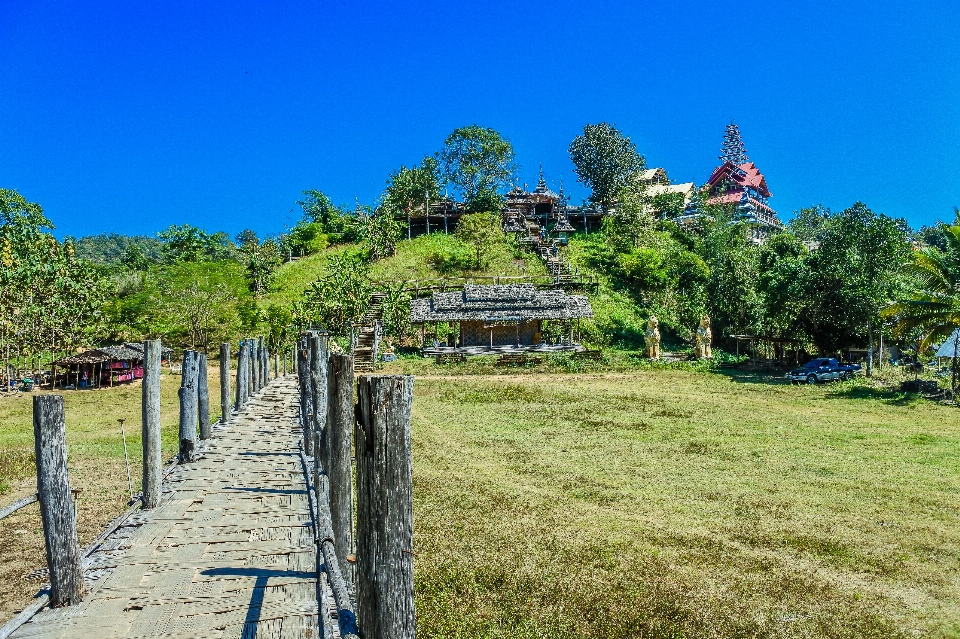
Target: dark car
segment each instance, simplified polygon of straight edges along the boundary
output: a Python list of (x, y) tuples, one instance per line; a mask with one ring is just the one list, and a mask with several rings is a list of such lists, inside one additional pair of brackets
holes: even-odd
[(840, 363), (834, 358), (816, 358), (809, 361), (802, 367), (791, 370), (786, 376), (793, 384), (802, 383), (815, 384), (821, 382), (837, 380), (849, 380), (862, 369), (861, 364), (852, 364)]

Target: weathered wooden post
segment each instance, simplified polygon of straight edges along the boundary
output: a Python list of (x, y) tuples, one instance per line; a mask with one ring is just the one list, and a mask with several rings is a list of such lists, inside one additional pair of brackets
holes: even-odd
[(280, 365), (279, 363), (280, 355), (274, 352), (273, 359), (273, 369), (274, 379), (280, 378)]
[(358, 385), (359, 419), (355, 431), (357, 490), (357, 614), (358, 624), (367, 639), (413, 639), (416, 633), (413, 591), (413, 530), (410, 419), (413, 390), (413, 376), (361, 376)]
[(321, 461), (322, 466), (326, 468), (328, 461), (326, 452), (327, 446), (327, 435), (326, 431), (327, 411), (327, 343), (325, 338), (316, 334), (310, 338), (310, 369), (311, 395), (313, 406), (313, 423), (311, 429), (312, 433), (319, 435), (320, 447), (313, 450), (313, 455)]
[(249, 342), (251, 350), (250, 365), (251, 363), (250, 372), (250, 389), (252, 394), (259, 392), (259, 344), (257, 338), (252, 338)]
[(51, 588), (49, 598), (51, 608), (77, 604), (81, 601), (84, 586), (74, 507), (69, 482), (65, 436), (65, 421), (63, 397), (59, 395), (41, 395), (33, 397), (33, 417), (38, 495), (45, 539), (46, 554)]
[(304, 359), (300, 369), (303, 403), (302, 411), (303, 418), (302, 422), (303, 432), (304, 451), (308, 456), (312, 456), (314, 439), (313, 434), (315, 405), (314, 400), (312, 382), (312, 372), (311, 367), (313, 362), (312, 349), (312, 337), (309, 333), (304, 340)]
[(327, 396), (328, 400), (326, 470), (330, 484), (330, 510), (337, 557), (342, 570), (350, 583), (355, 583), (352, 566), (346, 559), (353, 552), (352, 515), (352, 477), (351, 464), (353, 429), (355, 418), (354, 381), (353, 361), (351, 356), (346, 354), (329, 354), (327, 375), (328, 383)]
[(265, 387), (268, 382), (267, 366), (265, 366), (267, 351), (264, 338), (260, 336), (259, 340), (260, 358), (259, 377), (260, 375), (260, 388)]
[(299, 365), (296, 372), (297, 376), (299, 393), (299, 403), (301, 420), (302, 434), (304, 437), (304, 449), (306, 450), (305, 436), (308, 429), (307, 418), (307, 406), (308, 402), (307, 393), (307, 374), (305, 370), (305, 360), (307, 359), (306, 344), (306, 337), (300, 336), (296, 343), (295, 357)]
[(220, 383), (221, 391), (220, 395), (221, 409), (221, 416), (220, 420), (221, 424), (225, 424), (229, 422), (231, 418), (230, 393), (230, 343), (222, 343), (220, 347)]
[(197, 353), (198, 371), (198, 419), (199, 423), (200, 439), (204, 440), (212, 437), (212, 427), (210, 417), (210, 407), (208, 382), (207, 357), (205, 353)]
[(284, 351), (282, 355), (282, 368), (283, 376), (287, 376), (287, 359), (288, 355), (286, 351)]
[(146, 340), (144, 344), (144, 372), (142, 384), (142, 443), (143, 451), (142, 494), (142, 509), (150, 509), (156, 507), (160, 502), (162, 475), (162, 461), (160, 415), (161, 373), (160, 361), (162, 348), (160, 340)]
[(198, 399), (197, 387), (198, 383), (198, 354), (193, 351), (185, 350), (183, 356), (181, 386), (178, 392), (180, 405), (179, 418), (179, 445), (180, 463), (185, 463), (193, 461), (196, 444), (196, 438)]
[(248, 352), (246, 340), (241, 340), (239, 344), (238, 356), (237, 379), (235, 410), (240, 411), (246, 403), (247, 383), (247, 375), (246, 371), (248, 363)]

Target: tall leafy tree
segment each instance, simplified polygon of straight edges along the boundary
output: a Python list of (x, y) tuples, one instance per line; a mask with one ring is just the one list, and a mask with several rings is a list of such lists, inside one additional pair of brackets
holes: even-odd
[(226, 233), (220, 232), (209, 233), (201, 229), (188, 224), (173, 225), (156, 235), (162, 244), (161, 251), (162, 258), (165, 263), (216, 261), (233, 259), (235, 255), (235, 247)]
[(474, 252), (477, 268), (483, 268), (483, 257), (497, 241), (503, 240), (503, 233), (499, 225), (499, 215), (494, 215), (490, 213), (472, 213), (461, 216), (454, 235), (466, 244), (470, 245)]
[(282, 263), (283, 259), (279, 244), (271, 238), (260, 240), (254, 231), (247, 229), (236, 236), (238, 252), (244, 263), (252, 292), (259, 297), (267, 288), (276, 268)]
[(440, 189), (438, 175), (438, 165), (436, 159), (428, 156), (423, 159), (420, 165), (409, 168), (402, 166), (396, 171), (390, 175), (382, 200), (382, 206), (394, 213), (408, 212), (414, 209), (425, 207), (428, 201), (437, 202), (440, 198)]
[(572, 141), (568, 149), (570, 158), (574, 165), (579, 181), (592, 190), (590, 201), (595, 204), (605, 206), (612, 204), (637, 173), (645, 168), (644, 158), (637, 152), (635, 144), (613, 125), (604, 123), (584, 125), (583, 133)]
[(350, 325), (360, 320), (369, 305), (369, 300), (372, 289), (368, 277), (368, 266), (360, 255), (353, 253), (343, 253), (329, 258), (320, 277), (305, 291), (302, 304), (295, 307), (294, 312), (297, 321), (303, 324), (316, 324), (324, 327), (334, 335), (348, 334)]
[(833, 352), (865, 337), (868, 345), (867, 374), (872, 375), (872, 351), (881, 308), (897, 297), (904, 282), (901, 277), (902, 265), (910, 251), (908, 228), (905, 222), (873, 212), (860, 201), (840, 213), (831, 215), (823, 224), (818, 248), (810, 254), (807, 295), (811, 298), (810, 316), (815, 329), (812, 336), (822, 352)]
[[(922, 333), (921, 349), (950, 337), (960, 326), (960, 215), (955, 225), (941, 225), (942, 237), (945, 241), (943, 251), (934, 246), (928, 246), (912, 252), (905, 266), (911, 279), (909, 292), (883, 310), (882, 315), (894, 319), (896, 331), (902, 334), (919, 329)], [(960, 358), (953, 358), (952, 363), (952, 390), (956, 394), (960, 369)]]
[(498, 190), (508, 185), (516, 172), (515, 153), (511, 143), (495, 130), (476, 125), (457, 128), (447, 137), (438, 156), (440, 170), (444, 180), (459, 189), (468, 208), (473, 211), (488, 210), (492, 199), (496, 200)]

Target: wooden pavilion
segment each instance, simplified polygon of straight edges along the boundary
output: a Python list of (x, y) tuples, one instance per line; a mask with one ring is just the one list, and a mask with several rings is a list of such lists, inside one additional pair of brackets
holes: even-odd
[[(445, 351), (475, 354), (480, 352), (530, 350), (552, 346), (551, 350), (579, 350), (579, 323), (581, 319), (594, 317), (587, 296), (566, 294), (562, 289), (539, 290), (532, 284), (494, 285), (482, 285), (466, 284), (461, 292), (435, 292), (431, 297), (411, 300), (411, 323), (421, 325), (424, 335), (427, 324), (458, 324), (458, 339), (456, 344), (443, 347)], [(564, 338), (556, 345), (546, 345), (542, 338), (544, 321), (561, 322), (564, 327)]]
[(100, 347), (60, 359), (52, 363), (52, 388), (96, 388), (130, 382), (143, 377), (143, 345), (139, 343), (129, 343), (124, 345)]

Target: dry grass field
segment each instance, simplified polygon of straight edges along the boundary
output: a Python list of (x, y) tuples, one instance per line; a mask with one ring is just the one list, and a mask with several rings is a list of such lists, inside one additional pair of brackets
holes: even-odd
[(419, 628), (423, 637), (960, 637), (960, 525), (956, 500), (960, 487), (960, 413), (954, 408), (877, 392), (857, 382), (816, 387), (771, 384), (768, 380), (662, 369), (624, 374), (419, 377), (415, 386), (414, 421), (415, 541)]
[[(470, 374), (405, 360), (390, 368), (416, 370), (413, 435), (416, 578), (419, 637), (960, 637), (960, 526), (957, 503), (960, 480), (960, 413), (957, 409), (872, 389), (861, 382), (797, 388), (756, 377), (664, 369), (621, 372)], [(109, 391), (67, 394), (68, 436), (74, 482), (84, 489), (80, 510), (82, 538), (89, 539), (126, 504), (126, 480), (115, 418), (122, 415), (139, 424), (139, 386)], [(24, 575), (44, 563), (36, 509), (0, 524), (0, 576), (5, 584), (0, 617), (8, 617), (39, 584)], [(4, 463), (32, 447), (29, 399), (0, 400), (0, 442)], [(173, 453), (176, 416), (175, 376), (164, 385), (165, 452)], [(15, 479), (0, 505), (31, 491), (31, 479)], [(138, 474), (139, 437), (135, 427), (129, 438)]]

